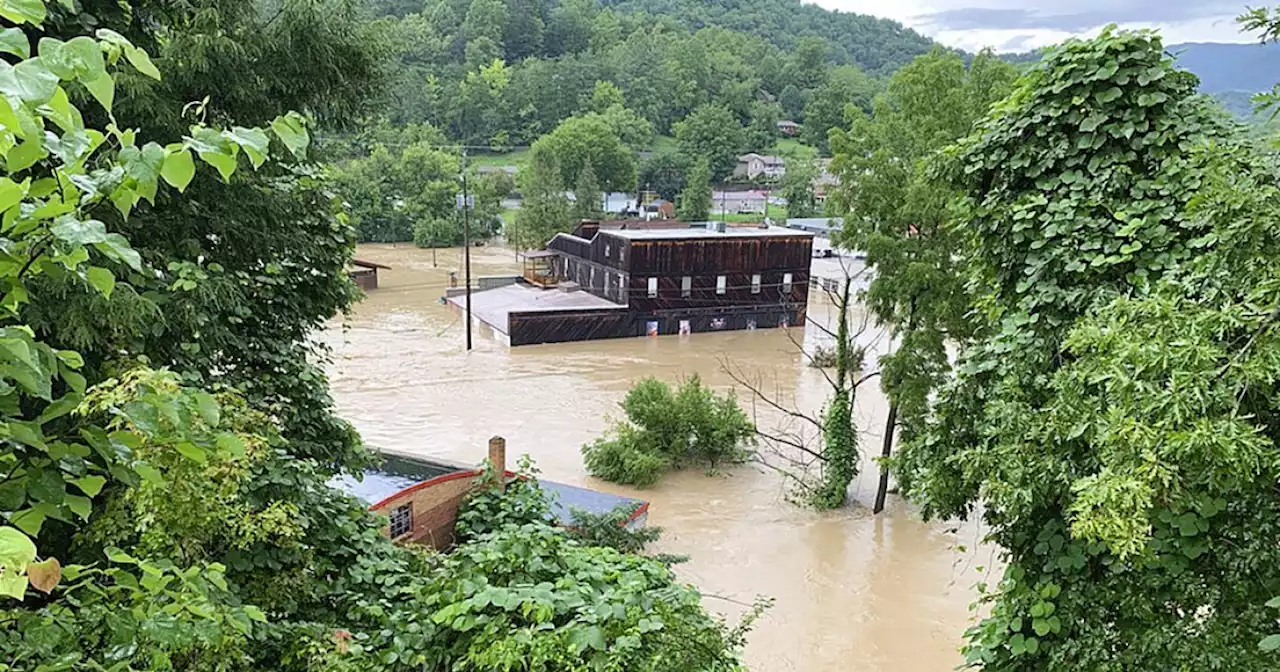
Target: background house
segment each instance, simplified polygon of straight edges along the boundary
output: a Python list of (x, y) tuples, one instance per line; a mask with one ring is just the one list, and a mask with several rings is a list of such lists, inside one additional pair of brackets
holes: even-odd
[(764, 214), (766, 210), (766, 205), (769, 201), (768, 192), (761, 190), (723, 191), (713, 191), (712, 198), (711, 211), (713, 218), (716, 213), (739, 214)]
[(761, 178), (774, 179), (782, 177), (785, 173), (785, 162), (783, 158), (777, 156), (748, 153), (738, 157), (738, 164), (733, 172), (734, 176), (755, 179)]
[(787, 136), (793, 137), (798, 135), (800, 130), (800, 125), (794, 121), (790, 120), (777, 121), (777, 128), (780, 134)]

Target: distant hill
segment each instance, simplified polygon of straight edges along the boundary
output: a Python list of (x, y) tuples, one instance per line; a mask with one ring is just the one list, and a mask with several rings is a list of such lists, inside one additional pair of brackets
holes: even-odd
[(1269, 90), (1280, 80), (1280, 44), (1266, 44), (1186, 43), (1167, 47), (1168, 51), (1176, 56), (1179, 66), (1193, 72), (1201, 79), (1201, 91), (1214, 94), (1235, 91), (1254, 93)]
[(797, 0), (599, 0), (601, 5), (625, 11), (640, 11), (653, 16), (670, 17), (694, 29), (706, 26), (721, 27), (765, 38), (784, 50), (791, 50), (802, 37), (824, 37), (832, 46), (831, 58), (834, 62), (855, 64), (872, 73), (887, 75), (910, 62), (917, 56), (929, 51), (935, 45), (932, 40), (894, 21), (865, 15), (829, 10)]
[[(1248, 99), (1252, 94), (1270, 90), (1280, 79), (1280, 44), (1194, 43), (1166, 45), (1166, 50), (1177, 58), (1177, 65), (1196, 74), (1201, 82), (1200, 91), (1237, 102)], [(1036, 62), (1043, 54), (1039, 51), (1004, 55), (1005, 60), (1016, 63)]]

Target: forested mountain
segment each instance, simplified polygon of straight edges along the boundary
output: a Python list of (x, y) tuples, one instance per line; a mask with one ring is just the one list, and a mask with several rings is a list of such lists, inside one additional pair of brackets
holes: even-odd
[(623, 2), (584, 0), (371, 0), (365, 10), (385, 23), (390, 47), (399, 56), (398, 83), (385, 110), (392, 126), (429, 122), (453, 140), (482, 145), (526, 145), (555, 128), (562, 120), (585, 109), (597, 82), (611, 82), (622, 92), (622, 105), (663, 135), (701, 104), (726, 106), (744, 127), (771, 128), (778, 118), (802, 120), (816, 110), (821, 128), (810, 129), (814, 141), (822, 142), (834, 108), (828, 101), (839, 99), (869, 106), (875, 86), (870, 74), (889, 72), (931, 48), (931, 41), (897, 24), (869, 17), (832, 12), (791, 0), (627, 0)]
[(1200, 79), (1201, 91), (1214, 94), (1230, 91), (1242, 91), (1253, 93), (1270, 90), (1276, 79), (1276, 72), (1280, 71), (1280, 44), (1265, 44), (1186, 43), (1167, 47), (1167, 51), (1177, 57), (1178, 65), (1196, 74)]
[(640, 11), (655, 16), (671, 17), (690, 27), (717, 26), (764, 38), (782, 49), (792, 49), (804, 37), (820, 37), (830, 42), (828, 57), (838, 63), (850, 63), (880, 75), (887, 75), (931, 48), (933, 41), (894, 21), (864, 15), (834, 11), (796, 0), (602, 0), (602, 4), (623, 11)]

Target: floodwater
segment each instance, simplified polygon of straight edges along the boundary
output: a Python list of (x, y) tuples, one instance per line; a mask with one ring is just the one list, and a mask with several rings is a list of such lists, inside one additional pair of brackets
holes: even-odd
[[(659, 551), (691, 556), (677, 573), (701, 589), (708, 607), (732, 618), (759, 595), (777, 600), (748, 638), (747, 661), (756, 672), (930, 671), (954, 669), (962, 660), (958, 652), (977, 581), (992, 581), (993, 550), (982, 546), (976, 524), (923, 523), (912, 507), (893, 495), (881, 516), (870, 514), (877, 478), (876, 468), (867, 458), (848, 507), (822, 514), (787, 503), (788, 488), (778, 473), (757, 463), (712, 476), (696, 470), (666, 475), (656, 487), (641, 491), (601, 482), (585, 475), (579, 448), (602, 433), (634, 379), (652, 375), (673, 382), (695, 373), (717, 389), (736, 386), (728, 368), (807, 413), (819, 410), (829, 388), (820, 371), (807, 366), (794, 341), (816, 346), (824, 337), (820, 329), (764, 330), (627, 339), (508, 348), (483, 324), (474, 329), (474, 351), (467, 353), (461, 312), (440, 302), (452, 270), (463, 276), (460, 250), (421, 250), (408, 246), (361, 246), (357, 256), (393, 267), (380, 272), (380, 285), (346, 318), (336, 318), (322, 337), (334, 349), (330, 373), (338, 412), (354, 424), (369, 445), (384, 450), (475, 464), (484, 457), (489, 436), (506, 437), (509, 462), (522, 453), (533, 457), (544, 478), (650, 500), (650, 524), (665, 528)], [(876, 384), (862, 386), (856, 408), (865, 454), (878, 454), (887, 407)], [(499, 248), (475, 248), (472, 257), (473, 276), (511, 273), (518, 267), (512, 251)], [(740, 400), (762, 429), (784, 431), (783, 416), (739, 386)], [(829, 320), (829, 303), (815, 290), (810, 307), (810, 319)], [(883, 336), (868, 331), (863, 340), (870, 348), (882, 347)]]

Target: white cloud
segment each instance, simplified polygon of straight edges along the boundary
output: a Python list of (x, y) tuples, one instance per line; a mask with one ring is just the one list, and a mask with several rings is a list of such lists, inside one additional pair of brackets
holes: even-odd
[(1117, 23), (1123, 28), (1155, 28), (1163, 34), (1166, 44), (1189, 42), (1252, 42), (1253, 36), (1240, 33), (1234, 19), (1245, 7), (1239, 0), (1078, 0), (1068, 3), (1051, 0), (807, 0), (829, 9), (867, 14), (896, 20), (947, 45), (972, 51), (986, 47), (1002, 51), (1023, 51), (1056, 43), (1072, 36), (1087, 36), (1095, 34), (1109, 23)]

